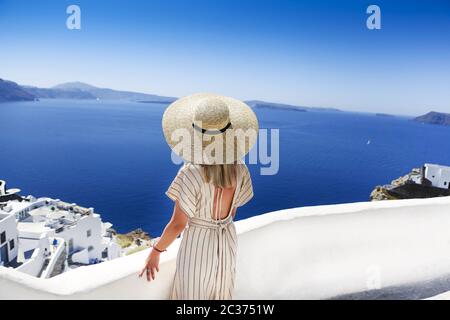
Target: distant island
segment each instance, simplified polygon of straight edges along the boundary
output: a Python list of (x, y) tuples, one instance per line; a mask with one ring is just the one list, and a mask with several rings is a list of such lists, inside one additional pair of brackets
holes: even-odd
[(159, 104), (163, 103), (161, 104), (169, 104), (173, 102), (173, 100), (165, 100), (167, 101), (161, 100), (143, 100), (139, 101), (135, 101), (139, 103), (153, 104), (155, 103)]
[[(17, 101), (33, 101), (41, 99), (59, 99), (82, 100), (118, 100), (131, 101), (148, 104), (159, 103), (169, 104), (176, 100), (176, 97), (169, 97), (136, 92), (115, 90), (107, 88), (101, 88), (81, 82), (70, 82), (62, 84), (49, 88), (41, 88), (32, 86), (20, 85), (14, 82), (0, 79), (0, 102)], [(269, 102), (257, 100), (244, 101), (252, 108), (267, 108), (274, 109), (291, 110), (299, 112), (316, 111), (327, 111), (340, 112), (341, 110), (335, 108), (313, 107), (297, 106), (293, 105)]]
[(381, 117), (394, 117), (394, 115), (383, 113), (377, 113), (374, 115)]
[(88, 93), (92, 95), (95, 99), (106, 100), (120, 100), (143, 101), (166, 102), (172, 102), (177, 99), (174, 97), (168, 97), (151, 94), (142, 93), (127, 91), (122, 91), (105, 88), (101, 88), (90, 85), (85, 83), (79, 82), (71, 82), (55, 86), (53, 89), (67, 91)]
[(17, 84), (17, 83), (0, 79), (0, 102), (15, 101), (32, 101), (36, 100), (36, 96), (30, 93), (22, 87)]
[(424, 115), (414, 118), (413, 120), (417, 122), (422, 123), (438, 125), (450, 126), (450, 114), (432, 111)]
[(340, 112), (341, 110), (334, 108), (311, 107), (299, 106), (268, 102), (257, 100), (248, 100), (250, 101), (245, 101), (250, 107), (255, 108), (261, 108), (280, 109), (297, 111), (301, 112), (314, 111), (329, 111)]
[[(177, 97), (169, 97), (129, 91), (123, 91), (106, 88), (101, 88), (81, 82), (70, 82), (62, 84), (49, 88), (42, 88), (31, 86), (20, 85), (12, 81), (5, 80), (0, 78), (0, 102), (27, 101), (36, 101), (40, 99), (59, 99), (82, 100), (116, 100), (131, 101), (148, 104), (169, 104), (175, 101)], [(246, 103), (253, 108), (263, 108), (283, 110), (289, 110), (299, 112), (317, 111), (338, 112), (342, 112), (342, 110), (336, 108), (300, 106), (256, 100), (247, 100)], [(438, 125), (450, 126), (450, 114), (432, 111), (424, 115), (411, 119), (415, 122)], [(383, 113), (374, 113), (379, 117), (395, 117), (394, 115)]]
[(0, 79), (0, 102), (15, 101), (31, 101), (41, 99), (63, 99), (86, 100), (117, 100), (140, 101), (151, 101), (155, 103), (169, 103), (175, 101), (177, 98), (127, 91), (122, 91), (105, 88), (101, 88), (80, 82), (72, 82), (66, 83), (49, 88), (41, 88), (30, 86), (23, 86), (13, 82)]
[(22, 86), (22, 88), (32, 95), (38, 99), (62, 99), (85, 100), (93, 100), (98, 99), (94, 95), (88, 92), (74, 89), (72, 90), (65, 90), (54, 88), (41, 88), (26, 86)]

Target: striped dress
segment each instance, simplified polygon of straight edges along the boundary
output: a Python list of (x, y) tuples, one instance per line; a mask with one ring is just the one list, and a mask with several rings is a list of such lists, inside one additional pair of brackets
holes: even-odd
[[(243, 164), (237, 164), (236, 188), (233, 196), (231, 208), (226, 218), (217, 220), (212, 218), (213, 214), (214, 202), (215, 187), (210, 183), (203, 182), (202, 174), (202, 167), (187, 162), (181, 168), (166, 192), (167, 196), (178, 203), (189, 219), (187, 227), (184, 232), (177, 257), (175, 276), (170, 299), (179, 299), (186, 300), (199, 299), (203, 300), (210, 299), (220, 300), (225, 299), (232, 299), (234, 287), (236, 264), (237, 238), (231, 209), (245, 205), (253, 196), (253, 191), (251, 179), (247, 166)], [(218, 196), (220, 204), (221, 195), (220, 188), (218, 188)]]

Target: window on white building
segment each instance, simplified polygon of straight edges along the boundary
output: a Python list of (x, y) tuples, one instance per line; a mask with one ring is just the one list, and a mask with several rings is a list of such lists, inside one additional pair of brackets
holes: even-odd
[(89, 252), (93, 250), (95, 248), (93, 246), (89, 246), (88, 249)]
[(13, 250), (15, 245), (14, 240), (15, 239), (11, 239), (9, 243), (9, 250)]
[(68, 245), (68, 249), (69, 253), (72, 253), (74, 249), (74, 242), (72, 237), (71, 239), (69, 239)]
[(0, 235), (0, 245), (5, 243), (6, 241), (6, 233), (4, 230)]
[(92, 233), (90, 229), (88, 230), (87, 231), (87, 237), (89, 237), (93, 234)]

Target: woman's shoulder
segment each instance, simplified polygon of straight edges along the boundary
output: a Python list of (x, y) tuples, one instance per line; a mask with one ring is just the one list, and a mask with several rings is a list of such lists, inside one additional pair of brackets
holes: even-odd
[(190, 162), (186, 162), (181, 166), (180, 170), (184, 172), (199, 172), (201, 169), (201, 165), (195, 164)]
[(240, 172), (245, 175), (249, 175), (249, 170), (246, 164), (244, 163), (240, 163), (236, 164), (236, 166), (239, 172)]
[(200, 165), (191, 163), (189, 162), (185, 162), (180, 169), (179, 174), (185, 175), (189, 180), (189, 178), (193, 180), (194, 178), (197, 183), (197, 184), (201, 184), (202, 180), (201, 170), (202, 170)]

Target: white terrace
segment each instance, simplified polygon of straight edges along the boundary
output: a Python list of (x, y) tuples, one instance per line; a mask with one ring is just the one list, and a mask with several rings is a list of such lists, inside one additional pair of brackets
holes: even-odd
[[(440, 279), (447, 278), (450, 272), (450, 197), (419, 200), (409, 200), (359, 203), (289, 209), (265, 214), (236, 222), (239, 239), (235, 299), (325, 299), (337, 297), (370, 297), (391, 296), (403, 298), (428, 298), (450, 290)], [(160, 268), (156, 281), (149, 283), (137, 277), (148, 251), (141, 252), (97, 265), (82, 267), (49, 279), (38, 279), (10, 269), (0, 269), (0, 299), (168, 299), (175, 268), (175, 259), (179, 243), (177, 242), (162, 256)]]

